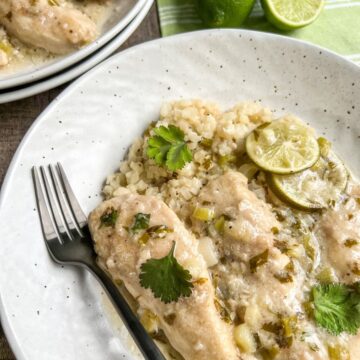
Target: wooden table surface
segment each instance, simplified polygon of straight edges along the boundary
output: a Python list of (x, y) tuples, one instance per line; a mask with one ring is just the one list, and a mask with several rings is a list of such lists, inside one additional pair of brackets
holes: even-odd
[[(57, 88), (29, 98), (14, 102), (0, 105), (0, 185), (1, 185), (11, 160), (17, 147), (30, 126), (38, 116), (58, 94), (66, 88), (69, 84), (66, 84)], [(157, 13), (155, 3), (146, 18), (133, 35), (120, 47), (119, 51), (140, 43), (156, 38), (160, 37), (160, 33)], [(8, 345), (1, 328), (0, 329), (0, 360), (13, 360), (15, 359)]]

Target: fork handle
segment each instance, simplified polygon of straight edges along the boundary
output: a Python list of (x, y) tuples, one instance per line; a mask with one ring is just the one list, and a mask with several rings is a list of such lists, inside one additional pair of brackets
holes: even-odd
[(97, 264), (90, 265), (89, 269), (99, 281), (109, 296), (117, 311), (130, 333), (135, 342), (146, 360), (166, 360), (164, 356), (160, 351), (153, 340), (146, 331), (130, 307), (127, 302), (111, 279)]

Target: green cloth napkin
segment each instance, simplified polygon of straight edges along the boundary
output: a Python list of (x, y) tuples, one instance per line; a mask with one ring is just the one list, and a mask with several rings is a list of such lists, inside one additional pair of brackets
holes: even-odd
[[(360, 65), (360, 1), (350, 0), (326, 0), (324, 10), (316, 21), (312, 24), (304, 28), (295, 31), (287, 32), (282, 32), (276, 29), (266, 21), (264, 14), (259, 1), (257, 1), (249, 18), (242, 28), (278, 33), (300, 39), (305, 40), (336, 52), (342, 55)], [(188, 31), (203, 29), (204, 27), (198, 15), (194, 4), (196, 0), (158, 0), (158, 6), (162, 35), (166, 36)]]

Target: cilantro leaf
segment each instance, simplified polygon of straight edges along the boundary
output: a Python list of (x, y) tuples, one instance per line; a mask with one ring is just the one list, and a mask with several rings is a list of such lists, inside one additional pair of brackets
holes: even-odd
[(131, 232), (135, 234), (142, 230), (147, 229), (149, 226), (150, 218), (150, 214), (137, 213), (134, 218), (134, 222), (131, 228), (130, 229)]
[(104, 213), (101, 215), (100, 219), (101, 225), (100, 223), (100, 228), (103, 226), (110, 227), (114, 227), (116, 223), (118, 216), (118, 211), (112, 207), (107, 209), (106, 209)]
[(185, 166), (185, 164), (192, 161), (192, 155), (184, 139), (185, 136), (182, 130), (170, 124), (168, 127), (162, 126), (153, 129), (155, 135), (149, 138), (148, 141), (147, 156), (155, 161), (159, 165), (165, 165), (169, 170), (174, 171), (181, 169)]
[(175, 247), (175, 243), (174, 241), (172, 247), (168, 255), (160, 259), (150, 259), (141, 265), (140, 282), (141, 286), (146, 289), (150, 288), (156, 298), (160, 298), (161, 301), (165, 303), (169, 303), (173, 301), (177, 301), (180, 297), (189, 297), (192, 292), (193, 285), (190, 281), (192, 277), (189, 271), (185, 269), (179, 264), (174, 256)]
[(358, 283), (354, 285), (336, 284), (323, 284), (312, 287), (312, 293), (314, 305), (314, 315), (316, 323), (327, 330), (330, 334), (338, 335), (343, 332), (355, 335), (360, 327), (360, 295)]
[(192, 161), (192, 155), (190, 151), (185, 143), (180, 143), (172, 146), (169, 150), (167, 154), (166, 166), (169, 170), (174, 171), (176, 171), (181, 166), (180, 168), (184, 167), (185, 164)]

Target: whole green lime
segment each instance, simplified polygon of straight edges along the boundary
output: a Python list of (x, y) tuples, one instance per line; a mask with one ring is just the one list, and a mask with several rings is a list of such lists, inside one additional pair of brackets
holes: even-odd
[(197, 0), (197, 6), (199, 15), (206, 26), (211, 27), (237, 27), (241, 25), (246, 19), (250, 13), (256, 0)]

